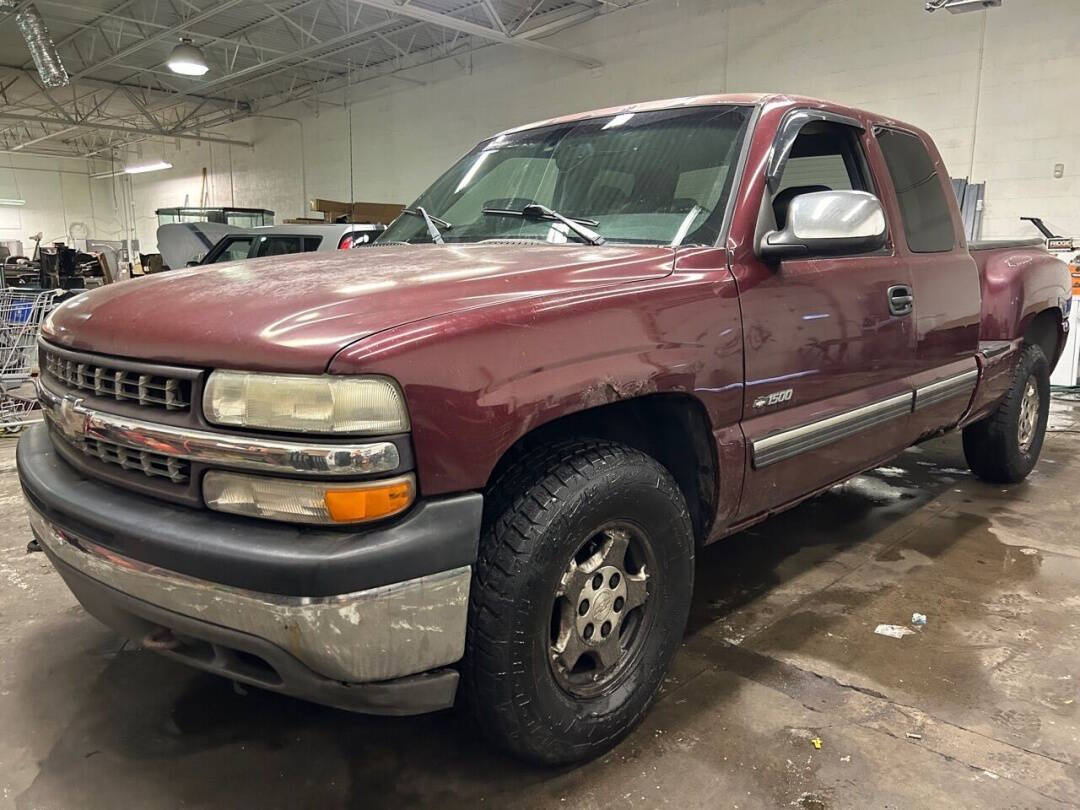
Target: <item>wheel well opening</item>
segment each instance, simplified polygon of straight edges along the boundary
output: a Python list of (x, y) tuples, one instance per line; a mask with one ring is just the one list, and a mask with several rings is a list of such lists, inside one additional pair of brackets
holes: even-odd
[(1060, 325), (1061, 321), (1059, 310), (1054, 309), (1042, 311), (1035, 316), (1025, 331), (1023, 338), (1025, 345), (1038, 345), (1042, 350), (1052, 369), (1055, 363), (1062, 336)]
[(526, 453), (546, 444), (567, 439), (602, 439), (619, 442), (648, 454), (669, 470), (686, 500), (698, 544), (704, 543), (716, 512), (718, 482), (716, 453), (709, 420), (701, 403), (690, 395), (676, 394), (654, 394), (608, 404), (573, 413), (544, 424), (521, 437), (503, 454), (488, 478), (488, 487), (499, 478), (503, 469)]

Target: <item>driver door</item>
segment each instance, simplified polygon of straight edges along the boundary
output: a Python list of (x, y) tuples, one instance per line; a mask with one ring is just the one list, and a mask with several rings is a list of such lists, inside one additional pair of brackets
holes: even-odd
[[(804, 496), (895, 454), (906, 445), (912, 390), (907, 379), (914, 360), (915, 343), (911, 312), (898, 309), (890, 299), (913, 284), (908, 265), (894, 252), (891, 236), (883, 249), (868, 254), (787, 259), (768, 266), (756, 258), (732, 266), (739, 286), (744, 328), (745, 382), (743, 426), (751, 456), (737, 519), (748, 519)], [(780, 173), (777, 191), (763, 190), (778, 228), (783, 228), (792, 199), (815, 191), (853, 189), (874, 193), (864, 128), (830, 120), (811, 120), (801, 126)]]

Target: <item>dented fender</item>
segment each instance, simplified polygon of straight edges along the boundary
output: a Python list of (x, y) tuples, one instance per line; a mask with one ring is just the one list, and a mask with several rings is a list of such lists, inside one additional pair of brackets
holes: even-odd
[(664, 277), (587, 290), (573, 291), (440, 316), (386, 331), (353, 344), (333, 358), (330, 373), (384, 373), (397, 379), (404, 391), (411, 422), (420, 488), (424, 496), (483, 488), (500, 457), (523, 435), (560, 417), (617, 402), (658, 393), (684, 393), (699, 399), (714, 429), (736, 423), (741, 416), (742, 337), (735, 283), (725, 267), (705, 272), (676, 272)]

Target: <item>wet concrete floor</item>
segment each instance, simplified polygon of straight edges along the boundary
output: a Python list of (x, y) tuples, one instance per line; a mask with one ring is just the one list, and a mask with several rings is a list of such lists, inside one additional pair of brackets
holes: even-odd
[[(966, 471), (957, 436), (928, 443), (771, 521), (706, 549), (700, 556), (691, 626), (661, 696), (643, 725), (612, 753), (583, 767), (546, 770), (524, 766), (485, 747), (454, 712), (408, 719), (364, 718), (248, 689), (135, 649), (82, 612), (42, 555), (24, 553), (30, 537), (13, 468), (13, 441), (0, 442), (0, 749), (0, 808), (350, 807), (529, 808), (972, 807), (1074, 807), (1080, 805), (1080, 497), (1080, 408), (1056, 402), (1043, 458), (1028, 482), (1006, 488), (979, 483)], [(878, 624), (906, 625), (914, 632), (899, 639), (873, 633)], [(913, 611), (928, 615), (925, 628), (910, 628)]]

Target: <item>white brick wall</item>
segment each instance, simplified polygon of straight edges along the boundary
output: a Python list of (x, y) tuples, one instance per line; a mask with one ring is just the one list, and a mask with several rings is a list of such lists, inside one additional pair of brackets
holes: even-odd
[[(352, 88), (354, 101), (346, 112), (343, 93), (325, 99), (317, 113), (294, 104), (268, 113), (302, 120), (254, 119), (232, 126), (229, 135), (256, 143), (253, 149), (184, 143), (180, 151), (164, 151), (174, 170), (135, 178), (139, 236), (145, 246), (154, 244), (155, 207), (198, 202), (202, 167), (207, 167), (211, 203), (273, 208), (281, 218), (303, 215), (307, 197), (346, 199), (350, 196), (348, 114), (352, 121), (352, 194), (355, 199), (407, 202), (479, 139), (501, 128), (562, 113), (644, 99), (708, 92), (773, 90), (814, 95), (872, 109), (921, 126), (933, 134), (952, 174), (988, 182), (983, 236), (1034, 235), (1019, 215), (1041, 215), (1066, 234), (1080, 236), (1080, 116), (1075, 104), (1080, 67), (1080, 0), (1005, 0), (1002, 8), (969, 14), (925, 13), (919, 0), (654, 0), (647, 4), (607, 15), (547, 39), (550, 43), (597, 57), (605, 66), (593, 71), (554, 56), (499, 46), (410, 71), (421, 87), (386, 78)], [(98, 234), (107, 238), (118, 223), (102, 181), (91, 181)], [(24, 218), (51, 232), (61, 225), (28, 205)], [(1054, 163), (1065, 163), (1065, 177), (1052, 178)], [(161, 154), (144, 145), (146, 159)]]
[(79, 160), (41, 161), (19, 155), (1, 155), (0, 160), (0, 198), (26, 200), (26, 205), (22, 207), (0, 206), (0, 240), (22, 240), (25, 253), (33, 252), (33, 242), (27, 237), (41, 231), (44, 242), (66, 239), (71, 225), (77, 222), (85, 223), (90, 231), (94, 231), (94, 206), (91, 201), (90, 183), (85, 163)]

